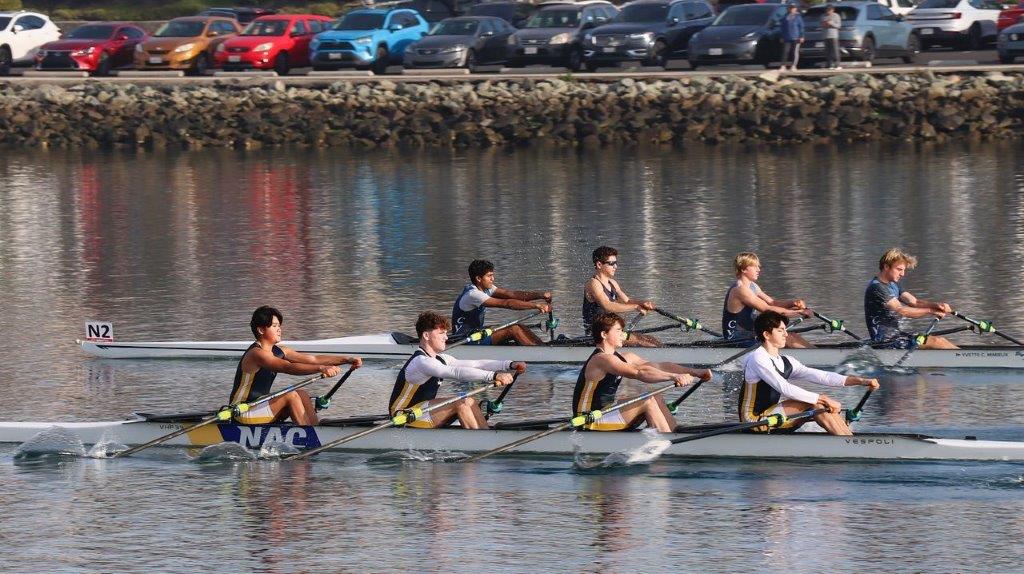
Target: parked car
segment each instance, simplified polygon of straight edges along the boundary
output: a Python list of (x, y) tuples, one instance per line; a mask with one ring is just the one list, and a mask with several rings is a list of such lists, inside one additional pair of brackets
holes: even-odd
[(876, 0), (882, 5), (886, 7), (896, 14), (903, 16), (905, 16), (911, 12), (916, 6), (913, 0)]
[(935, 45), (944, 45), (962, 49), (977, 50), (986, 43), (995, 40), (997, 33), (997, 21), (1002, 7), (994, 0), (924, 0), (908, 14), (907, 19), (918, 31), (923, 50)]
[[(906, 63), (913, 63), (920, 52), (920, 41), (913, 26), (875, 0), (841, 1), (833, 5), (842, 22), (842, 27), (839, 32), (840, 49), (843, 59), (855, 59), (871, 63), (876, 58), (900, 58)], [(800, 51), (801, 63), (826, 60), (825, 41), (825, 30), (820, 23), (825, 14), (825, 6), (817, 6), (807, 10), (803, 16), (805, 28), (805, 42)]]
[(81, 25), (75, 28), (59, 40), (42, 45), (36, 57), (36, 68), (40, 70), (66, 69), (83, 70), (99, 76), (107, 75), (112, 69), (133, 66), (135, 46), (148, 37), (147, 33), (137, 26), (125, 23), (113, 22), (98, 22)]
[(226, 70), (272, 69), (279, 75), (287, 75), (292, 68), (309, 66), (310, 43), (315, 35), (329, 28), (331, 21), (329, 17), (315, 15), (290, 14), (284, 15), (262, 16), (248, 24), (241, 34), (233, 37), (218, 45), (214, 53), (216, 67)]
[(618, 14), (618, 9), (609, 2), (601, 0), (574, 3), (568, 2), (542, 4), (540, 8), (523, 27), (509, 37), (509, 64), (513, 66), (523, 66), (531, 64), (546, 64), (564, 66), (575, 72), (584, 68), (582, 39), (585, 32), (603, 24), (611, 22)]
[(715, 19), (712, 6), (703, 0), (638, 0), (624, 5), (615, 22), (603, 25), (585, 34), (583, 44), (586, 69), (591, 71), (602, 65), (616, 65), (622, 62), (639, 61), (645, 65), (665, 67), (670, 58), (686, 56), (690, 38), (695, 33), (707, 27)]
[(247, 24), (260, 17), (277, 14), (277, 10), (269, 8), (251, 7), (213, 7), (202, 11), (197, 15), (201, 16), (222, 17), (234, 19), (241, 25)]
[(414, 11), (405, 9), (358, 9), (347, 13), (334, 28), (315, 37), (311, 44), (311, 60), (314, 70), (336, 69), (342, 67), (370, 68), (376, 73), (384, 73), (389, 64), (401, 63), (405, 48), (411, 43), (418, 40), (430, 30), (424, 19)]
[(1020, 22), (1023, 15), (1024, 17), (1024, 2), (1020, 2), (1017, 6), (1003, 9), (999, 14), (997, 21), (997, 29), (1001, 31)]
[(507, 54), (506, 48), (508, 37), (517, 30), (510, 24), (501, 18), (468, 16), (447, 19), (441, 22), (421, 39), (407, 46), (404, 53), (404, 67), (409, 68), (434, 68), (465, 67), (471, 71), (478, 65), (505, 63)]
[(767, 68), (781, 59), (780, 21), (786, 14), (787, 6), (778, 4), (743, 4), (729, 7), (718, 16), (712, 24), (692, 36), (688, 51), (688, 60), (692, 68), (696, 69), (701, 66), (726, 63), (760, 64)]
[(1013, 64), (1016, 58), (1024, 56), (1024, 22), (1007, 27), (999, 33), (996, 45), (999, 61), (1004, 64)]
[(478, 16), (492, 16), (502, 18), (517, 28), (522, 28), (537, 9), (536, 5), (523, 1), (492, 1), (490, 2), (485, 2), (472, 6), (469, 11), (469, 15)]
[(218, 17), (206, 17), (194, 16), (177, 18), (165, 23), (149, 38), (137, 44), (135, 52), (135, 65), (138, 70), (183, 70), (195, 75), (203, 75), (213, 64), (213, 53), (217, 46), (241, 31), (236, 20)]
[(407, 0), (398, 2), (390, 6), (393, 9), (405, 9), (412, 10), (418, 13), (428, 24), (433, 25), (445, 19), (461, 15), (454, 0)]
[(30, 65), (34, 62), (36, 54), (40, 46), (59, 39), (61, 34), (60, 29), (45, 15), (33, 12), (19, 11), (15, 12), (0, 12), (0, 75), (7, 75), (13, 65)]

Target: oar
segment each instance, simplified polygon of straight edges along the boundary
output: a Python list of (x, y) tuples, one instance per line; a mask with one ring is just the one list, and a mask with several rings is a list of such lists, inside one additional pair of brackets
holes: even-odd
[[(760, 345), (756, 341), (755, 343), (743, 349), (743, 350), (712, 366), (709, 370), (715, 370), (739, 358), (756, 349)], [(667, 405), (671, 413), (675, 414), (679, 405), (703, 383), (703, 380), (698, 380), (694, 385), (674, 401)]]
[(504, 388), (495, 401), (485, 400), (485, 407), (483, 410), (485, 415), (485, 419), (489, 419), (494, 414), (500, 413), (503, 408), (503, 400), (510, 391), (521, 373), (517, 371), (513, 376), (513, 381), (506, 386)]
[(911, 348), (892, 366), (895, 368), (899, 368), (916, 349), (925, 343), (928, 337), (937, 325), (940, 319), (937, 316), (932, 322), (927, 330), (922, 334), (914, 335), (911, 341)]
[(352, 366), (336, 383), (328, 392), (323, 395), (314, 398), (314, 406), (317, 411), (323, 410), (328, 408), (332, 397), (340, 388), (345, 382), (356, 367)]
[(554, 341), (555, 339), (555, 332), (560, 322), (554, 317), (553, 307), (549, 307), (548, 318), (545, 326), (547, 331), (549, 332), (549, 342)]
[(633, 332), (635, 328), (639, 323), (646, 315), (642, 313), (636, 313), (638, 314), (626, 324), (624, 330), (626, 334), (626, 340), (628, 341), (630, 336)]
[(700, 433), (677, 438), (666, 441), (667, 445), (678, 444), (702, 439), (738, 431), (766, 426), (770, 428), (777, 428), (792, 420), (798, 420), (813, 417), (828, 410), (823, 408), (816, 409), (805, 411), (789, 417), (781, 413), (768, 416), (764, 420), (737, 424), (732, 426), (724, 427)]
[(477, 342), (491, 335), (495, 332), (512, 326), (521, 323), (541, 314), (541, 310), (496, 327), (486, 327), (480, 330), (472, 332), (463, 339), (446, 346), (449, 349), (471, 342)]
[[(220, 421), (230, 421), (235, 414), (243, 413), (260, 404), (265, 403), (324, 378), (322, 373), (307, 379), (249, 403), (242, 402), (224, 407), (214, 414), (197, 423), (120, 452), (113, 454), (110, 458), (118, 458), (131, 455), (145, 449), (165, 442), (204, 426)], [(352, 372), (355, 367), (351, 367), (344, 375), (346, 379)]]
[(847, 409), (846, 416), (847, 422), (854, 422), (860, 420), (862, 410), (869, 397), (871, 396), (873, 389), (869, 388), (865, 393), (857, 404), (853, 409)]
[(857, 341), (861, 341), (863, 338), (853, 333), (846, 328), (843, 320), (838, 320), (832, 319), (816, 311), (813, 311), (814, 316), (826, 324), (829, 332), (836, 331), (840, 331), (845, 333)]
[(989, 321), (973, 319), (958, 312), (954, 311), (951, 314), (973, 325), (978, 328), (979, 332), (990, 333), (996, 334), (1004, 339), (1013, 343), (1019, 346), (1024, 346), (1024, 343), (1015, 338), (1004, 333), (995, 328), (993, 324)]
[(653, 310), (665, 317), (678, 322), (686, 331), (697, 330), (704, 332), (715, 337), (721, 338), (723, 335), (703, 326), (698, 320), (681, 317), (657, 307)]
[(405, 409), (398, 412), (385, 422), (362, 431), (357, 432), (323, 444), (319, 447), (288, 456), (287, 459), (303, 459), (317, 454), (323, 451), (358, 439), (381, 430), (397, 426), (402, 426), (419, 418), (424, 414), (450, 405), (469, 397), (477, 395), (486, 391), (495, 385), (491, 384), (462, 394), (424, 408)]

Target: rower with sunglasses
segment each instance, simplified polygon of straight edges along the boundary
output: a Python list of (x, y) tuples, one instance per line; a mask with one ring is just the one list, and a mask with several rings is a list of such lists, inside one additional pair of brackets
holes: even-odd
[[(654, 302), (649, 300), (631, 300), (614, 278), (618, 264), (618, 253), (616, 249), (603, 245), (592, 252), (592, 259), (596, 273), (585, 284), (582, 308), (582, 317), (585, 328), (588, 332), (595, 319), (603, 313), (617, 313), (621, 314), (636, 311), (644, 315), (655, 308)], [(643, 347), (660, 347), (661, 343), (656, 337), (630, 332), (624, 346)]]

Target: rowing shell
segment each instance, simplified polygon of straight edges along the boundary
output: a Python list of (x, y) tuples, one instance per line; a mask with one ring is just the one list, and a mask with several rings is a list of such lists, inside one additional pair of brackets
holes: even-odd
[[(102, 358), (239, 358), (253, 341), (162, 342), (110, 342), (78, 340), (85, 353)], [(415, 344), (405, 342), (410, 338), (401, 334), (381, 334), (352, 337), (298, 341), (286, 341), (281, 343), (298, 351), (319, 354), (353, 355), (368, 359), (404, 360), (416, 350)], [(954, 350), (915, 350), (902, 366), (913, 368), (931, 367), (946, 368), (1009, 368), (1024, 369), (1024, 347), (975, 346)], [(530, 363), (579, 364), (585, 362), (594, 349), (590, 345), (490, 346), (463, 345), (450, 350), (451, 354), (461, 359), (485, 359), (525, 361)], [(856, 356), (871, 356), (871, 360), (885, 366), (892, 366), (905, 354), (905, 350), (867, 350), (844, 346), (824, 346), (813, 349), (787, 349), (786, 353), (807, 365), (817, 367), (834, 367)], [(709, 366), (719, 362), (736, 353), (737, 348), (682, 345), (671, 345), (652, 349), (630, 349), (652, 361)]]
[[(808, 432), (788, 434), (726, 434), (671, 446), (663, 455), (678, 457), (724, 457), (762, 459), (974, 460), (1024, 461), (1024, 442), (937, 438), (918, 435), (864, 433), (848, 438)], [(398, 450), (484, 452), (533, 434), (542, 426), (524, 430), (498, 429), (486, 430), (393, 428), (375, 433), (343, 445), (338, 451), (393, 451)], [(226, 442), (237, 443), (256, 450), (268, 442), (283, 442), (301, 449), (313, 448), (365, 428), (357, 425), (333, 424), (325, 420), (323, 425), (312, 427), (283, 424), (261, 425), (222, 424), (205, 426), (169, 441), (166, 445), (201, 447)], [(24, 443), (39, 433), (60, 427), (62, 434), (74, 434), (86, 445), (110, 441), (129, 446), (141, 444), (181, 428), (192, 421), (158, 422), (140, 417), (124, 421), (73, 423), (25, 422), (0, 422), (0, 443)], [(577, 442), (581, 453), (595, 455), (629, 451), (645, 444), (648, 438), (641, 432), (581, 432), (575, 437), (565, 430), (526, 444), (509, 452), (523, 454), (571, 455)], [(684, 437), (688, 433), (673, 433), (662, 436), (668, 439)]]

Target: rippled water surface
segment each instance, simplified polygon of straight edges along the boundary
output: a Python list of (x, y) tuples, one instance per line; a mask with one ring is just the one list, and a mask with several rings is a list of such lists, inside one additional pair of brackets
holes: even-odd
[[(588, 153), (542, 149), (494, 152), (211, 151), (159, 154), (4, 150), (0, 158), (0, 292), (5, 303), (2, 420), (112, 420), (131, 413), (209, 410), (224, 403), (236, 365), (218, 360), (121, 361), (88, 359), (73, 345), (87, 319), (111, 320), (118, 339), (246, 339), (251, 309), (267, 302), (283, 309), (287, 338), (312, 338), (411, 329), (419, 310), (450, 310), (471, 259), (483, 256), (496, 262), (500, 286), (553, 289), (565, 333), (578, 334), (581, 285), (590, 273), (589, 251), (603, 242), (620, 248), (619, 278), (626, 290), (716, 327), (735, 252), (757, 250), (765, 266), (761, 284), (773, 296), (798, 296), (863, 333), (862, 290), (884, 248), (900, 244), (921, 258), (904, 285), (919, 296), (945, 300), (1012, 333), (1024, 334), (1024, 161), (1019, 143), (931, 147), (851, 145), (771, 149), (700, 147), (682, 150), (606, 150)], [(15, 457), (15, 444), (0, 446), (0, 566), (5, 571), (311, 572), (316, 571), (753, 571), (1018, 572), (1024, 565), (1024, 463), (875, 463), (658, 460), (651, 465), (598, 471), (574, 469), (571, 457), (494, 459), (471, 465), (419, 460), (408, 453), (382, 456), (329, 453), (307, 463), (238, 459), (160, 448), (117, 461), (70, 456)], [(897, 375), (880, 371), (884, 387), (871, 400), (857, 428), (1024, 441), (1024, 372), (934, 369)], [(562, 366), (532, 368), (509, 396), (502, 420), (563, 415), (570, 401), (577, 371)], [(335, 397), (331, 417), (382, 413), (397, 365), (377, 363), (358, 372)], [(684, 404), (680, 420), (702, 424), (733, 416), (736, 373), (702, 389)], [(846, 404), (858, 399), (856, 390), (837, 393)], [(996, 342), (961, 333), (960, 342)]]

